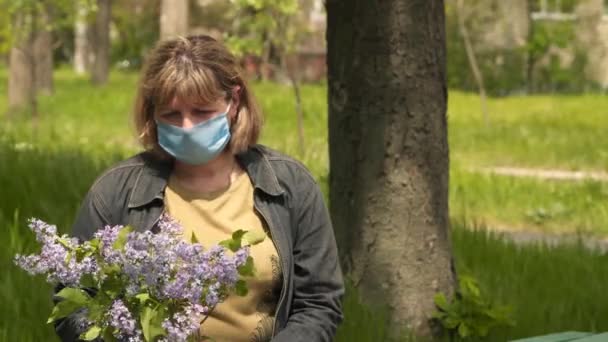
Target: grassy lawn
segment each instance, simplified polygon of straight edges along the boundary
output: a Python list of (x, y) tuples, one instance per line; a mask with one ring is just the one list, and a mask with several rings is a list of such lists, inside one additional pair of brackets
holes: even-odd
[(485, 126), (477, 95), (451, 92), (449, 102), (449, 138), (452, 160), (460, 165), (468, 167), (483, 166), (513, 166), (578, 170), (608, 170), (608, 139), (605, 139), (605, 133), (608, 128), (608, 118), (605, 110), (608, 106), (608, 97), (600, 95), (570, 95), (528, 96), (493, 99), (489, 99), (487, 105), (488, 109), (489, 125)]
[[(608, 184), (597, 182), (555, 182), (477, 174), (467, 171), (468, 167), (501, 165), (591, 170), (605, 170), (608, 166), (608, 142), (601, 134), (608, 129), (608, 121), (601, 112), (608, 107), (608, 101), (600, 96), (558, 96), (493, 99), (489, 101), (491, 120), (489, 128), (484, 125), (475, 96), (451, 91), (449, 107), (449, 133), (451, 156), (450, 208), (454, 223), (453, 242), (458, 271), (478, 277), (483, 290), (493, 299), (513, 306), (517, 323), (515, 327), (496, 331), (487, 341), (497, 341), (572, 329), (608, 331), (608, 296), (603, 289), (608, 280), (604, 268), (607, 256), (574, 245), (555, 248), (539, 246), (518, 247), (490, 234), (463, 229), (461, 220), (530, 228), (551, 232), (581, 231), (608, 236)], [(56, 72), (56, 95), (39, 99), (41, 116), (34, 128), (29, 121), (6, 120), (6, 73), (0, 69), (0, 228), (0, 238), (6, 244), (0, 251), (0, 264), (5, 274), (0, 280), (0, 341), (51, 341), (52, 328), (42, 325), (50, 311), (49, 289), (40, 278), (35, 281), (12, 265), (11, 259), (14, 253), (33, 250), (33, 238), (24, 228), (25, 218), (35, 216), (56, 224), (64, 231), (68, 229), (81, 199), (95, 177), (107, 166), (138, 150), (129, 121), (137, 74), (113, 73), (109, 86), (93, 89), (85, 79), (64, 70)], [(309, 168), (325, 188), (328, 170), (325, 86), (305, 86), (303, 90), (305, 116), (306, 150), (301, 155), (297, 145), (296, 122), (290, 89), (272, 84), (256, 84), (254, 88), (267, 120), (262, 142), (300, 158)], [(382, 341), (384, 336), (383, 316), (360, 306), (350, 291), (345, 303), (346, 320), (340, 331), (337, 341)]]

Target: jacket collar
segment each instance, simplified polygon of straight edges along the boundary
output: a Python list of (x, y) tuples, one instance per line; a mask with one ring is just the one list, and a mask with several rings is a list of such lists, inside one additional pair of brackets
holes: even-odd
[[(136, 179), (129, 199), (128, 208), (130, 209), (145, 206), (156, 200), (164, 200), (164, 190), (166, 186), (173, 167), (173, 162), (169, 160), (160, 160), (149, 152), (144, 152), (137, 156), (141, 159), (143, 166)], [(281, 196), (285, 191), (280, 185), (276, 174), (264, 152), (263, 148), (256, 145), (236, 156), (238, 161), (248, 174), (252, 181), (254, 188), (259, 189), (265, 193), (272, 196)]]

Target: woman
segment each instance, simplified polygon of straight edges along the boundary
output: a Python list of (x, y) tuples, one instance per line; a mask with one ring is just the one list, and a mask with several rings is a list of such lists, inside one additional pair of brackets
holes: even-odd
[[(221, 341), (331, 341), (342, 318), (341, 299), (344, 290), (331, 223), (320, 191), (310, 174), (299, 162), (256, 143), (261, 129), (261, 116), (250, 91), (239, 70), (237, 61), (223, 45), (208, 36), (193, 36), (164, 41), (151, 53), (141, 81), (136, 108), (134, 112), (136, 128), (145, 151), (109, 169), (97, 179), (86, 196), (73, 228), (73, 235), (84, 240), (91, 239), (95, 230), (107, 225), (131, 225), (141, 230), (153, 229), (160, 216), (165, 212), (182, 223), (186, 239), (194, 236), (205, 246), (218, 243), (237, 229), (265, 231), (267, 238), (260, 244), (252, 247), (251, 252), (256, 264), (256, 277), (248, 280), (249, 294), (244, 297), (231, 296), (215, 308), (201, 326), (201, 333)], [(81, 331), (78, 327), (83, 317), (73, 315), (55, 326), (62, 341), (74, 341)]]

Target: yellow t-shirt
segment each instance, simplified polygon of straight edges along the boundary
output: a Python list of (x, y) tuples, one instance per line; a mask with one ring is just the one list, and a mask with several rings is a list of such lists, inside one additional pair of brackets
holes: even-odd
[(245, 297), (231, 295), (223, 302), (218, 304), (201, 326), (201, 335), (208, 336), (219, 342), (227, 341), (234, 342), (251, 342), (270, 341), (274, 322), (275, 312), (281, 288), (281, 270), (277, 251), (263, 219), (259, 216), (254, 208), (253, 197), (254, 188), (247, 174), (242, 172), (234, 181), (228, 189), (220, 192), (203, 194), (189, 191), (181, 187), (171, 177), (165, 192), (165, 205), (168, 212), (173, 218), (180, 222), (184, 229), (184, 238), (190, 241), (192, 233), (206, 249), (222, 240), (230, 238), (233, 232), (239, 229), (250, 231), (258, 230), (266, 233), (266, 237), (262, 242), (251, 247), (250, 254), (254, 258), (255, 276), (246, 278), (249, 291)]

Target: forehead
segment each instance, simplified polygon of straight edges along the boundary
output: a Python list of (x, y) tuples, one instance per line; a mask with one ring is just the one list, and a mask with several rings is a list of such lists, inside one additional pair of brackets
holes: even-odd
[(160, 109), (177, 108), (190, 108), (201, 107), (216, 106), (221, 103), (221, 98), (216, 99), (211, 101), (204, 101), (195, 99), (183, 98), (177, 96), (165, 103), (159, 103), (156, 107)]
[(221, 87), (219, 83), (214, 76), (209, 70), (202, 69), (194, 70), (181, 70), (178, 68), (167, 67), (158, 74), (152, 94), (156, 107), (173, 107), (177, 105), (207, 105), (215, 103), (227, 95)]

